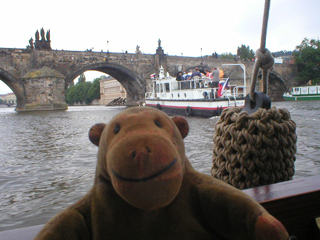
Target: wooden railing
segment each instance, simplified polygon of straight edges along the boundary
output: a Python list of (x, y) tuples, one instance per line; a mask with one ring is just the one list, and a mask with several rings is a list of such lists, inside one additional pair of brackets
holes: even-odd
[(313, 177), (307, 177), (303, 179), (295, 180), (279, 183), (264, 186), (250, 189), (242, 190), (252, 197), (262, 205), (271, 214), (283, 223), (290, 235), (294, 236), (299, 240), (320, 240), (320, 176), (315, 176)]
[[(279, 183), (243, 190), (246, 193), (256, 200), (263, 206), (275, 217), (282, 222), (291, 236), (295, 236), (299, 240), (319, 240), (320, 238), (320, 187), (320, 176), (313, 177), (308, 177), (303, 179), (295, 180)], [(31, 240), (43, 226), (41, 225), (36, 226), (0, 232), (0, 240)]]

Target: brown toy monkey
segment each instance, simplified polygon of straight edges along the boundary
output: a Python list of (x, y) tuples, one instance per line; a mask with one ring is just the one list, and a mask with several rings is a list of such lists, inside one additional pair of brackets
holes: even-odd
[(95, 180), (92, 189), (80, 200), (50, 220), (39, 233), (35, 239), (62, 239), (71, 240), (75, 239), (96, 240), (108, 239), (117, 240), (143, 240), (170, 239), (174, 240), (201, 239), (278, 240), (288, 240), (288, 234), (282, 224), (268, 213), (264, 208), (238, 189), (226, 184), (221, 181), (195, 171), (186, 156), (183, 139), (187, 136), (189, 128), (186, 120), (181, 117), (170, 118), (165, 114), (157, 109), (146, 107), (131, 107), (116, 115), (108, 124), (97, 124), (90, 129), (89, 134), (90, 141), (99, 147)]

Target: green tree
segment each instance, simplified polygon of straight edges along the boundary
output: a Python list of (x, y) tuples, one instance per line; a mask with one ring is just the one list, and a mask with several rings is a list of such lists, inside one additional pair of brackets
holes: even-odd
[(80, 104), (84, 103), (86, 104), (90, 104), (92, 102), (88, 96), (88, 93), (90, 88), (92, 84), (92, 82), (79, 82), (76, 84), (77, 94), (77, 102), (81, 103)]
[(93, 100), (96, 99), (100, 99), (100, 83), (101, 77), (99, 78), (94, 79), (93, 83), (90, 89), (89, 88), (88, 97)]
[(300, 79), (300, 84), (302, 84), (306, 83), (310, 80), (312, 80), (312, 84), (316, 84), (320, 83), (320, 42), (319, 40), (304, 38), (300, 45), (299, 44), (296, 48), (297, 52), (296, 50), (293, 54), (295, 60), (295, 64), (297, 67), (298, 75)]
[(250, 61), (253, 59), (254, 59), (255, 54), (253, 50), (251, 49), (250, 48), (250, 47), (243, 44), (242, 43), (241, 47), (238, 47), (237, 52), (237, 56), (239, 56), (241, 60)]
[(66, 102), (71, 105), (74, 105), (76, 102), (76, 88), (73, 84), (73, 86), (71, 86), (67, 89), (66, 94)]
[(221, 59), (229, 59), (233, 60), (235, 56), (234, 57), (234, 53), (233, 55), (230, 51), (229, 53), (222, 53), (220, 56)]
[(86, 78), (83, 72), (80, 76), (79, 74), (78, 81), (78, 83), (82, 82), (86, 82)]
[(75, 85), (69, 87), (66, 93), (66, 102), (71, 105), (73, 105), (76, 103), (84, 104), (82, 103), (89, 104), (95, 99), (99, 99), (100, 97), (100, 84), (101, 76), (100, 78), (96, 78), (93, 82), (87, 82), (85, 81), (85, 77), (80, 77), (79, 76), (78, 81)]

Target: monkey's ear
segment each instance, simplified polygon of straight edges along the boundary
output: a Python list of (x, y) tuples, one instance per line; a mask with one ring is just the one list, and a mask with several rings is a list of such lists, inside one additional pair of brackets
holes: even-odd
[(102, 123), (98, 123), (94, 125), (90, 128), (89, 133), (89, 138), (92, 143), (97, 146), (99, 146), (99, 143), (101, 135), (106, 125), (107, 124)]
[(172, 121), (175, 123), (179, 130), (183, 139), (184, 138), (188, 135), (189, 130), (189, 126), (187, 120), (181, 116), (173, 116), (175, 117), (171, 117)]

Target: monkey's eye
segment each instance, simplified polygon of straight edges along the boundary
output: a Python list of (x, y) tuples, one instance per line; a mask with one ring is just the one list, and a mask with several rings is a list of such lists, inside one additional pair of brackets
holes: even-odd
[(162, 124), (157, 120), (154, 121), (154, 122), (156, 126), (159, 126), (157, 127), (162, 128)]
[(117, 134), (120, 130), (120, 125), (117, 124), (114, 129), (114, 133)]

